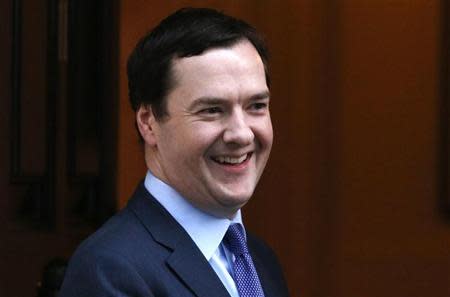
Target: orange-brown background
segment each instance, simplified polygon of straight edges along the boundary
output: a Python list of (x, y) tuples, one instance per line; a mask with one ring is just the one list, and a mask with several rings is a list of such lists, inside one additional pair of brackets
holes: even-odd
[(442, 61), (442, 11), (446, 0), (338, 0), (192, 1), (119, 0), (119, 85), (117, 202), (122, 207), (145, 171), (133, 121), (133, 115), (127, 101), (126, 59), (138, 39), (166, 15), (181, 6), (210, 6), (245, 19), (265, 34), (272, 54), (272, 94), (271, 109), (275, 132), (275, 143), (267, 169), (252, 200), (244, 210), (244, 219), (249, 229), (265, 238), (276, 250), (285, 269), (292, 296), (315, 297), (397, 296), (437, 297), (450, 296), (450, 226), (440, 214), (438, 207), (439, 183), (439, 141), (440, 71)]

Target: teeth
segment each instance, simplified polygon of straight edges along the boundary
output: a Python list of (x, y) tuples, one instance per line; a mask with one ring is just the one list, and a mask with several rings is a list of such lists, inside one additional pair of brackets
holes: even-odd
[(236, 157), (222, 156), (216, 157), (215, 160), (221, 163), (237, 164), (241, 163), (245, 161), (247, 157), (247, 154), (237, 158)]

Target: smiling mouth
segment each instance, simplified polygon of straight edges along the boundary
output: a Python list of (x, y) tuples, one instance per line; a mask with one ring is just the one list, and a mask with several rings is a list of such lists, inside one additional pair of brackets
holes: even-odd
[(220, 164), (225, 165), (239, 165), (247, 161), (251, 157), (252, 153), (248, 153), (244, 155), (238, 157), (224, 156), (211, 157), (212, 160)]

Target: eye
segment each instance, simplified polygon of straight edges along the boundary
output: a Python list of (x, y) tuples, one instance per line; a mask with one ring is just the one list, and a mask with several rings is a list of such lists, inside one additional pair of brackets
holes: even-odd
[(264, 110), (268, 108), (268, 103), (266, 102), (255, 102), (250, 105), (250, 109), (256, 111), (260, 111)]
[(204, 114), (209, 114), (211, 115), (215, 114), (222, 113), (222, 108), (215, 106), (213, 107), (211, 107), (205, 108), (199, 111), (199, 113)]

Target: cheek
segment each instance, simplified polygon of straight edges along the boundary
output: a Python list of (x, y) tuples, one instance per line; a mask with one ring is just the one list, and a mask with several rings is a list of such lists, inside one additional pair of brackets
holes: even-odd
[(185, 130), (183, 136), (185, 142), (190, 144), (192, 148), (195, 148), (195, 150), (201, 150), (205, 151), (206, 150), (221, 138), (221, 134), (222, 128), (219, 124), (215, 123), (197, 123), (196, 125), (192, 125), (189, 129)]
[(270, 118), (256, 124), (254, 131), (256, 136), (262, 147), (267, 149), (270, 151), (273, 141), (273, 132), (272, 125), (270, 119)]
[(205, 157), (207, 157), (211, 147), (213, 147), (217, 139), (218, 139), (214, 129), (206, 125), (196, 125), (196, 127), (189, 129), (183, 129), (178, 135), (172, 135), (171, 139), (167, 139), (164, 149), (167, 151), (162, 153), (165, 155), (166, 163), (173, 164), (176, 170), (184, 170), (191, 171), (191, 174), (195, 175), (205, 163)]

